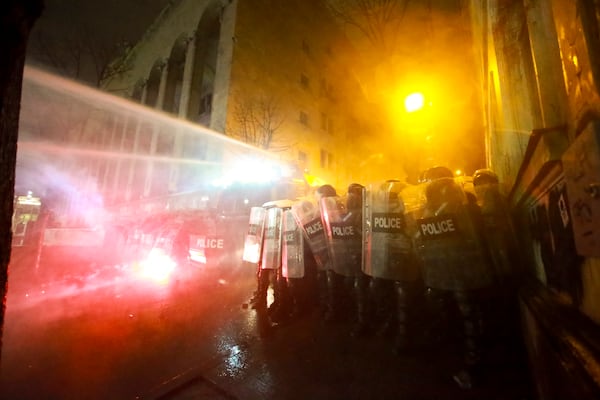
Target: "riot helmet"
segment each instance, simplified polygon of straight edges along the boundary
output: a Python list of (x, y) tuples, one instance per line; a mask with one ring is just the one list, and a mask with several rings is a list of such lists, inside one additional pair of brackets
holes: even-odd
[(336, 191), (334, 187), (328, 184), (327, 184), (320, 186), (316, 191), (317, 195), (321, 197), (332, 197), (337, 195)]
[(473, 185), (475, 186), (493, 184), (499, 184), (498, 176), (492, 170), (488, 169), (479, 169), (474, 172), (473, 178)]
[(451, 170), (444, 166), (435, 166), (426, 170), (421, 174), (420, 181), (423, 182), (430, 182), (437, 179), (444, 178), (453, 178), (454, 176)]
[(362, 191), (364, 188), (364, 186), (358, 183), (351, 183), (348, 187), (348, 193), (351, 193), (355, 195), (362, 195)]
[(348, 196), (347, 201), (347, 206), (348, 210), (356, 209), (362, 207), (362, 198), (364, 186), (357, 183), (353, 183), (348, 186), (348, 190), (347, 192)]

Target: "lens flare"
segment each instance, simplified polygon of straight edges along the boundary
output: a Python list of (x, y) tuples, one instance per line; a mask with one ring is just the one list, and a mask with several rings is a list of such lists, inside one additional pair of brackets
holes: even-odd
[(138, 266), (138, 272), (142, 278), (162, 284), (167, 284), (176, 267), (176, 262), (168, 256), (162, 248), (153, 248), (146, 259), (140, 262)]

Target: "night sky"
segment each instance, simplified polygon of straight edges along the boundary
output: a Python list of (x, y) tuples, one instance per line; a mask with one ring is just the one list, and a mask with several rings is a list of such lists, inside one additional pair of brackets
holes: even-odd
[[(29, 41), (28, 54), (28, 63), (45, 67), (66, 76), (94, 84), (95, 76), (94, 68), (90, 66), (90, 48), (99, 49), (105, 59), (109, 50), (113, 51), (115, 45), (125, 41), (135, 44), (169, 1), (170, 0), (45, 0), (45, 11), (35, 25)], [(79, 69), (76, 59), (79, 54), (86, 60)]]

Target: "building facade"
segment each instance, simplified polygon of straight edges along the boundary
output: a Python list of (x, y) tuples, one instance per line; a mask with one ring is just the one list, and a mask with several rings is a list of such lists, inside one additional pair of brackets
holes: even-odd
[[(280, 1), (264, 0), (251, 2), (212, 0), (200, 1), (178, 0), (170, 3), (124, 60), (129, 66), (127, 72), (107, 82), (105, 89), (187, 121), (205, 126), (228, 137), (268, 151), (271, 156), (289, 165), (313, 184), (329, 183), (341, 188), (354, 181), (362, 182), (390, 169), (388, 165), (370, 165), (368, 169), (358, 167), (362, 161), (378, 151), (374, 138), (378, 136), (377, 117), (366, 102), (348, 67), (358, 57), (320, 1)], [(155, 132), (146, 139), (151, 154), (166, 155), (173, 158), (218, 160), (222, 155), (214, 148), (208, 148), (198, 136), (169, 132)], [(175, 165), (170, 167), (168, 188), (170, 192), (192, 190), (202, 175)]]

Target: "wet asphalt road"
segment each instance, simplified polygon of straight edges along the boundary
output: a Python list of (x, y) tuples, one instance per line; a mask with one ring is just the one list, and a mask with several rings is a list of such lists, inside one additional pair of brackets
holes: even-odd
[(236, 345), (242, 324), (231, 325), (231, 321), (254, 286), (254, 271), (229, 264), (227, 268), (188, 269), (164, 286), (141, 278), (125, 266), (88, 265), (72, 264), (68, 262), (78, 257), (60, 257), (61, 263), (52, 265), (42, 262), (37, 270), (33, 268), (33, 253), (23, 247), (12, 253), (2, 353), (2, 368), (0, 378), (0, 398), (20, 400), (37, 399), (125, 399), (148, 398), (167, 382), (187, 371), (219, 363)]
[(194, 399), (282, 400), (307, 399), (532, 399), (526, 359), (521, 347), (513, 343), (495, 342), (488, 346), (487, 367), (478, 386), (471, 390), (462, 390), (450, 379), (460, 360), (458, 343), (451, 340), (427, 344), (411, 354), (400, 356), (391, 353), (390, 339), (375, 332), (365, 338), (352, 338), (348, 323), (323, 324), (315, 311), (283, 324), (272, 324), (267, 316), (244, 306), (255, 287), (254, 271), (244, 266), (231, 264), (227, 266), (194, 271), (163, 287), (152, 286), (133, 279), (117, 278), (106, 271), (51, 284), (14, 268), (10, 279), (3, 347), (0, 395), (2, 399), (155, 399), (173, 400)]
[[(451, 380), (451, 373), (455, 371), (460, 360), (458, 343), (451, 342), (421, 349), (412, 354), (399, 356), (392, 353), (390, 339), (376, 333), (366, 338), (356, 339), (349, 334), (350, 328), (346, 323), (326, 324), (314, 313), (286, 324), (271, 326), (266, 317), (255, 320), (262, 328), (257, 327), (256, 332), (240, 333), (238, 345), (232, 353), (220, 363), (195, 371), (200, 379), (173, 386), (173, 390), (162, 393), (161, 399), (175, 400), (190, 399), (242, 399), (247, 400), (270, 399), (335, 399), (407, 399), (411, 400), (440, 399), (532, 399), (527, 363), (522, 348), (507, 344), (497, 344), (488, 348), (487, 366), (478, 385), (470, 390), (462, 390)], [(252, 318), (253, 310), (239, 310), (237, 319), (232, 320), (232, 325)], [(219, 396), (203, 395), (201, 391), (208, 387), (220, 387)]]

